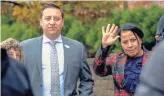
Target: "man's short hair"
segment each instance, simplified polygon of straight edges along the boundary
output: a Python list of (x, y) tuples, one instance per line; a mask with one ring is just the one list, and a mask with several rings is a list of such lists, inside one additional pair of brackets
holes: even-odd
[(64, 13), (62, 9), (58, 6), (52, 3), (53, 4), (45, 4), (42, 8), (40, 13), (40, 17), (41, 19), (43, 15), (43, 11), (47, 8), (55, 8), (60, 10), (62, 17), (63, 19), (64, 17)]

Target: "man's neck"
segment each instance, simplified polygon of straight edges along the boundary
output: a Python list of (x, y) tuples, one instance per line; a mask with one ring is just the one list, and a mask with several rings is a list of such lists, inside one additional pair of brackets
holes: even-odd
[(48, 39), (52, 40), (56, 40), (60, 35), (61, 34), (55, 35), (48, 35), (44, 34)]

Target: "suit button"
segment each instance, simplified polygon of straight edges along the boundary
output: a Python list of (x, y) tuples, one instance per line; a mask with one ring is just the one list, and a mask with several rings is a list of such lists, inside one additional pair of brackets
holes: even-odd
[(39, 86), (42, 87), (42, 85)]

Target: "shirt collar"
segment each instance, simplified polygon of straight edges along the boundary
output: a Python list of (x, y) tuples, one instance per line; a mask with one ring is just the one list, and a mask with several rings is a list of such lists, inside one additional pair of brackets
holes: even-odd
[[(49, 38), (44, 35), (43, 36), (43, 44), (47, 43), (51, 41)], [(57, 41), (61, 43), (63, 42), (60, 34), (58, 37), (59, 38), (57, 38), (53, 41)]]

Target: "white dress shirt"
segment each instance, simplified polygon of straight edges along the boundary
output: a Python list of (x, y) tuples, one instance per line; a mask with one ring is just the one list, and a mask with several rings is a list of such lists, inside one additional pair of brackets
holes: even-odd
[[(50, 56), (51, 46), (49, 42), (52, 40), (48, 39), (45, 35), (43, 35), (42, 50), (42, 65), (43, 81), (43, 96), (51, 96), (50, 89), (51, 91), (51, 69), (50, 60)], [(59, 68), (60, 82), (60, 89), (61, 93), (60, 91), (61, 96), (64, 96), (64, 55), (63, 42), (61, 36), (61, 35), (55, 40), (53, 41), (57, 41), (60, 42), (56, 44), (57, 53), (58, 57)]]

